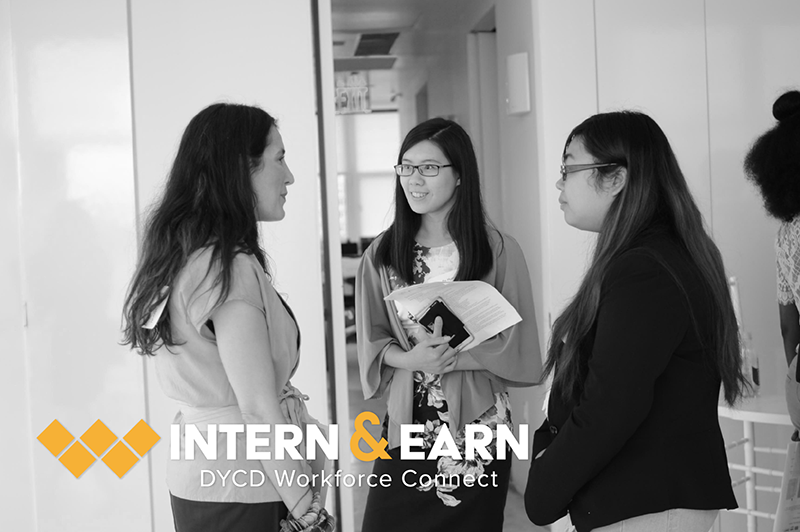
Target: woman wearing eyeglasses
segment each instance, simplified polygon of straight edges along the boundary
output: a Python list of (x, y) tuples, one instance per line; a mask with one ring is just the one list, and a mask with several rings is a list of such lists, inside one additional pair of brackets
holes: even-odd
[(721, 509), (736, 507), (716, 408), (721, 385), (729, 405), (739, 399), (746, 384), (740, 365), (738, 331), (720, 252), (704, 229), (703, 221), (665, 134), (651, 118), (638, 112), (616, 112), (594, 115), (575, 128), (567, 139), (561, 171), (559, 202), (567, 223), (581, 230), (599, 233), (592, 261), (576, 295), (554, 324), (544, 373), (553, 377), (546, 421), (535, 434), (525, 501), (528, 517), (538, 525), (550, 524), (568, 513), (577, 531), (657, 531), (707, 532)]
[[(477, 163), (469, 136), (457, 123), (437, 117), (420, 124), (410, 131), (401, 146), (396, 169), (395, 218), (391, 226), (367, 248), (357, 276), (356, 311), (359, 365), (365, 399), (387, 396), (387, 415), (382, 426), (391, 460), (376, 459), (373, 473), (391, 477), (388, 487), (378, 486), (369, 490), (362, 531), (501, 531), (510, 471), (510, 459), (497, 460), (495, 440), (488, 446), (492, 457), (475, 459), (400, 460), (400, 426), (407, 424), (424, 424), (423, 452), (427, 455), (441, 430), (449, 430), (463, 458), (466, 423), (479, 423), (491, 428), (512, 423), (507, 386), (531, 386), (540, 380), (541, 362), (530, 280), (525, 260), (517, 241), (493, 228), (484, 215)], [(456, 280), (482, 280), (494, 286), (518, 311), (523, 321), (472, 349), (456, 353), (442, 334), (439, 317), (432, 336), (419, 326), (405, 309), (383, 298), (391, 292), (412, 284)], [(471, 475), (474, 485), (468, 488), (463, 480)], [(424, 481), (439, 474), (435, 482)]]

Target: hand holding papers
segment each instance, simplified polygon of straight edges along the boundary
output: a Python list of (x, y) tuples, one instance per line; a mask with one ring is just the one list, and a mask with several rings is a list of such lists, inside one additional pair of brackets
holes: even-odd
[(458, 350), (470, 349), (522, 320), (520, 316), (514, 308), (493, 286), (481, 281), (456, 281), (454, 282), (433, 282), (414, 285), (393, 292), (384, 298), (399, 303), (413, 315), (417, 316), (427, 308), (437, 299), (442, 299), (451, 310), (462, 322), (472, 336), (472, 340), (460, 345)]

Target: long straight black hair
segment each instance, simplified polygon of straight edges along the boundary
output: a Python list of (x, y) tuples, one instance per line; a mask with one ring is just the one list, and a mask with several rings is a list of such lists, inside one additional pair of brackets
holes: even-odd
[[(470, 137), (462, 127), (453, 121), (441, 118), (433, 118), (417, 125), (406, 135), (398, 155), (397, 164), (401, 164), (404, 155), (412, 147), (423, 141), (430, 141), (440, 148), (452, 167), (455, 176), (460, 179), (460, 185), (455, 188), (455, 201), (447, 217), (447, 228), (457, 247), (460, 259), (456, 280), (477, 280), (487, 275), (495, 262), (488, 234), (487, 220), (482, 201), (478, 164)], [(376, 253), (377, 263), (383, 266), (392, 267), (405, 282), (412, 283), (413, 277), (412, 267), (415, 238), (421, 226), (421, 215), (414, 212), (409, 205), (398, 176), (395, 189), (395, 219), (384, 234)]]
[(153, 355), (163, 345), (169, 347), (177, 344), (172, 336), (169, 315), (167, 311), (153, 329), (143, 328), (155, 308), (169, 295), (166, 288), (171, 286), (191, 254), (207, 246), (212, 250), (209, 272), (214, 268), (218, 273), (214, 283), (221, 286), (221, 302), (226, 296), (230, 287), (231, 277), (230, 268), (236, 254), (242, 252), (253, 255), (267, 273), (266, 255), (259, 243), (256, 212), (257, 198), (252, 186), (251, 175), (261, 164), (269, 133), (276, 123), (268, 113), (256, 107), (218, 102), (204, 109), (191, 120), (184, 132), (161, 198), (151, 209), (144, 231), (137, 267), (130, 285), (123, 309), (123, 344), (128, 344), (142, 354)]
[(595, 170), (598, 184), (614, 176), (621, 165), (627, 169), (627, 183), (611, 204), (600, 231), (590, 266), (575, 296), (554, 324), (544, 374), (554, 373), (553, 390), (564, 399), (577, 401), (583, 391), (588, 353), (580, 351), (581, 344), (593, 325), (598, 311), (602, 282), (611, 262), (622, 253), (633, 247), (636, 237), (659, 221), (667, 224), (699, 272), (713, 303), (712, 328), (704, 339), (714, 369), (723, 382), (725, 401), (734, 404), (748, 385), (741, 368), (739, 333), (720, 251), (706, 231), (701, 214), (695, 203), (666, 136), (658, 125), (648, 116), (639, 112), (624, 111), (594, 115), (576, 127), (569, 135), (566, 146), (579, 137), (588, 153), (596, 160), (620, 165)]

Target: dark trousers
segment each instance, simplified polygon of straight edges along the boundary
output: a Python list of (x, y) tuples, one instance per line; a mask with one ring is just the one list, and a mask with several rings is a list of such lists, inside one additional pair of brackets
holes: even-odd
[(280, 521), (288, 516), (288, 510), (283, 502), (251, 503), (209, 502), (186, 500), (170, 495), (174, 522), (176, 532), (278, 532), (280, 528)]

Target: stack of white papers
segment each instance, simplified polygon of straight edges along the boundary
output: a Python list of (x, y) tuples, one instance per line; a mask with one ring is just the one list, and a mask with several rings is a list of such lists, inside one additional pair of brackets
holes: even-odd
[(385, 297), (385, 300), (395, 301), (415, 316), (422, 312), (437, 298), (441, 298), (458, 318), (462, 321), (473, 338), (462, 350), (474, 348), (487, 339), (523, 320), (515, 308), (490, 284), (480, 281), (452, 281), (450, 282), (433, 282), (414, 285), (395, 291)]

